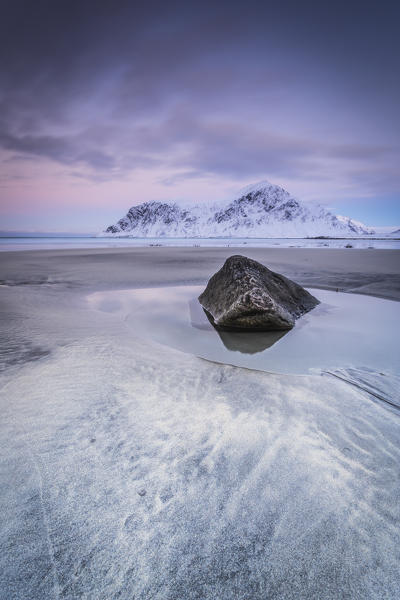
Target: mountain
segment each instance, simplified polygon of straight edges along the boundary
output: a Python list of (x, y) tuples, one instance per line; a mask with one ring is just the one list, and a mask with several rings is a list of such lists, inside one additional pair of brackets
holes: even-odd
[(114, 225), (110, 225), (101, 235), (111, 236), (150, 237), (246, 237), (312, 237), (319, 236), (344, 237), (374, 233), (363, 224), (346, 217), (336, 216), (321, 206), (305, 204), (294, 198), (281, 187), (266, 182), (262, 182), (244, 189), (238, 197), (231, 201), (219, 205), (207, 203), (194, 206), (183, 206), (175, 203), (147, 202), (132, 207), (125, 216)]

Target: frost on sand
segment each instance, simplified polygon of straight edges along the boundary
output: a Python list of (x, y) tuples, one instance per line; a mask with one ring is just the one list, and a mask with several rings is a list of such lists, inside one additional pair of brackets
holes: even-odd
[(139, 599), (325, 598), (398, 598), (400, 554), (399, 413), (371, 400), (368, 393), (333, 376), (280, 376), (215, 364), (151, 343), (106, 337), (73, 342), (40, 361), (26, 365), (2, 390), (1, 451), (2, 514), (4, 522), (0, 556), (1, 600), (42, 598)]

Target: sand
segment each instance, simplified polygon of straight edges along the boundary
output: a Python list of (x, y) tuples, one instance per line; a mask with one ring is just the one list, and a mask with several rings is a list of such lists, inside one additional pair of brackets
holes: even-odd
[[(0, 536), (0, 599), (28, 600), (53, 598), (122, 599), (300, 599), (397, 599), (400, 595), (400, 424), (398, 408), (378, 399), (395, 397), (400, 379), (352, 365), (337, 375), (282, 376), (214, 364), (136, 336), (119, 315), (92, 310), (86, 299), (94, 291), (142, 287), (203, 284), (234, 249), (156, 248), (136, 249), (13, 252), (1, 254), (1, 364), (4, 369), (0, 394), (0, 510), (2, 517)], [(400, 300), (400, 252), (369, 250), (250, 249), (245, 253), (304, 285), (372, 294), (391, 299)], [(351, 377), (363, 390), (345, 382)]]
[(202, 284), (218, 269), (227, 257), (235, 253), (244, 254), (293, 279), (304, 286), (351, 291), (400, 300), (400, 250), (317, 249), (291, 248), (282, 249), (260, 248), (239, 249), (229, 248), (182, 248), (152, 247), (143, 248), (68, 250), (54, 250), (23, 252), (5, 252), (0, 254), (0, 281), (21, 284), (55, 283), (59, 285), (71, 285), (86, 290), (173, 285)]

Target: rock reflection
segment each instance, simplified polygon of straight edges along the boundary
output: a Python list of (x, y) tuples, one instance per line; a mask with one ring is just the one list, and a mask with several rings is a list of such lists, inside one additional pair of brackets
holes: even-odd
[(263, 351), (271, 347), (291, 330), (269, 331), (241, 331), (216, 328), (210, 315), (203, 308), (199, 303), (197, 299), (192, 299), (189, 303), (190, 317), (192, 326), (203, 330), (209, 330), (217, 332), (222, 342), (227, 350), (238, 352), (245, 354), (255, 354)]
[(237, 351), (246, 354), (255, 354), (263, 351), (271, 347), (291, 330), (279, 331), (264, 331), (260, 332), (256, 331), (248, 332), (230, 331), (216, 330), (221, 340), (226, 348), (231, 351)]

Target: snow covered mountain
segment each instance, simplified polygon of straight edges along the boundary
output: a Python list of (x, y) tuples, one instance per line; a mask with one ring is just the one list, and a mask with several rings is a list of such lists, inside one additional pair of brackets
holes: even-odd
[(243, 190), (237, 199), (219, 205), (206, 203), (194, 206), (182, 206), (175, 203), (147, 202), (132, 207), (125, 216), (114, 225), (110, 225), (101, 235), (111, 236), (146, 237), (273, 237), (277, 238), (290, 237), (298, 238), (320, 236), (343, 237), (369, 234), (374, 232), (363, 224), (346, 217), (336, 216), (321, 206), (305, 204), (294, 198), (281, 187), (265, 182), (261, 182)]

